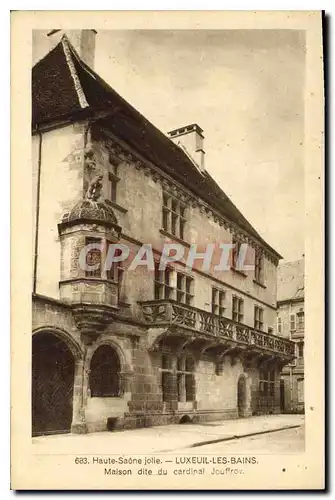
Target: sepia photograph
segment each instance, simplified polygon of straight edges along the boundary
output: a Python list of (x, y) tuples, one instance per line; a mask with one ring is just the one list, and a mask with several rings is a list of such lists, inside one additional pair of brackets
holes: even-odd
[[(304, 303), (311, 248), (306, 215), (311, 208), (307, 187), (311, 172), (305, 169), (308, 148), (306, 95), (309, 83), (307, 28), (298, 26), (241, 27), (172, 24), (155, 29), (142, 14), (140, 26), (100, 28), (98, 22), (65, 25), (56, 17), (31, 28), (30, 99), (30, 173), (31, 207), (26, 208), (31, 241), (30, 317), (31, 333), (25, 351), (29, 392), (24, 440), (38, 466), (56, 456), (64, 468), (74, 467), (78, 478), (76, 484), (59, 477), (59, 488), (84, 488), (91, 474), (96, 488), (136, 488), (136, 481), (146, 481), (149, 489), (187, 488), (210, 489), (245, 489), (244, 482), (270, 459), (281, 463), (274, 471), (273, 488), (284, 488), (290, 472), (291, 488), (321, 487), (322, 477), (315, 470), (314, 481), (292, 484), (297, 470), (306, 477), (311, 469), (305, 468), (308, 410), (323, 410), (308, 397), (305, 380), (313, 370), (313, 344), (305, 343), (305, 315), (313, 314)], [(322, 316), (318, 316), (313, 336), (323, 337)], [(251, 489), (270, 488), (271, 480), (255, 481)], [(322, 150), (312, 175), (322, 176)], [(35, 478), (34, 489), (46, 488), (46, 480)], [(314, 24), (321, 30), (321, 13), (314, 13)], [(322, 210), (322, 198), (312, 198), (317, 210)], [(314, 104), (322, 114), (322, 96)], [(301, 464), (287, 469), (288, 460)], [(49, 487), (57, 489), (54, 477)]]

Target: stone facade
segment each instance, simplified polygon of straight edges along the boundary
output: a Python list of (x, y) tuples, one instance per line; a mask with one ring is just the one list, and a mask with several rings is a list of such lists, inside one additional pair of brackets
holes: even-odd
[[(97, 340), (90, 342), (81, 333), (72, 307), (61, 302), (35, 294), (33, 298), (33, 335), (38, 336), (50, 332), (67, 345), (74, 358), (75, 370), (73, 389), (73, 415), (70, 429), (76, 433), (107, 430), (111, 419), (113, 422), (113, 429), (178, 423), (186, 415), (194, 422), (221, 419), (234, 418), (264, 413), (276, 413), (280, 411), (278, 397), (275, 397), (264, 406), (259, 398), (259, 367), (255, 361), (247, 367), (243, 364), (242, 357), (224, 356), (220, 372), (215, 361), (207, 355), (199, 355), (198, 351), (187, 350), (195, 358), (194, 383), (194, 402), (179, 402), (177, 393), (173, 392), (170, 403), (162, 402), (162, 354), (160, 350), (152, 352), (148, 343), (147, 327), (139, 324), (133, 325), (120, 317), (110, 324)], [(114, 348), (120, 358), (123, 389), (119, 397), (91, 397), (89, 383), (90, 363), (94, 353), (101, 345), (109, 345)], [(245, 379), (245, 400), (239, 414), (238, 401), (238, 382), (241, 377)], [(278, 367), (275, 374), (277, 396), (280, 371)], [(172, 355), (176, 350), (167, 348), (163, 351)]]
[(295, 344), (295, 358), (292, 363), (285, 366), (281, 375), (281, 411), (303, 413), (305, 409), (304, 390), (304, 348), (305, 336), (304, 313), (304, 259), (290, 263), (284, 264), (279, 268), (278, 294), (280, 299), (278, 302), (277, 325), (278, 334), (285, 338), (292, 340)]
[[(100, 120), (102, 110), (93, 119), (84, 117), (38, 126), (33, 135), (33, 167), (34, 233), (35, 249), (33, 263), (33, 434), (40, 434), (72, 431), (79, 433), (175, 423), (182, 421), (199, 421), (241, 417), (280, 411), (280, 374), (282, 367), (294, 358), (293, 343), (273, 334), (276, 321), (276, 275), (279, 256), (246, 222), (242, 224), (195, 193), (186, 178), (182, 183), (163, 169), (165, 158), (158, 158), (155, 163), (144, 157), (125, 137), (119, 138), (117, 130)], [(261, 278), (254, 271), (202, 269), (198, 259), (191, 269), (185, 267), (191, 244), (197, 243), (197, 252), (203, 252), (207, 244), (230, 243), (236, 242), (248, 244), (247, 262), (254, 264), (257, 255), (262, 261)], [(144, 244), (152, 248), (155, 260), (160, 260), (165, 243), (179, 243), (186, 252), (169, 270), (168, 293), (154, 271), (142, 265), (132, 268), (132, 261)], [(162, 222), (167, 198), (182, 208), (183, 234), (167, 229)], [(129, 248), (129, 258), (110, 271), (103, 267), (109, 245), (121, 244)], [(101, 266), (92, 274), (85, 272), (78, 261), (88, 242), (99, 241), (103, 249), (89, 256)], [(67, 60), (73, 52), (67, 41), (62, 40)], [(198, 167), (185, 156), (190, 168)], [(77, 71), (73, 62), (69, 70)], [(72, 75), (79, 86), (78, 75)], [(61, 53), (57, 47), (53, 54)]]

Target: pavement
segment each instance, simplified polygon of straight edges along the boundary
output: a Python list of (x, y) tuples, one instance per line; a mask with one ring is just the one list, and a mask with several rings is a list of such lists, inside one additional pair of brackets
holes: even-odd
[[(296, 428), (291, 428), (264, 434), (256, 434), (252, 436), (208, 444), (194, 449), (193, 453), (196, 453), (208, 455), (212, 454), (219, 455), (225, 454), (262, 455), (288, 455), (305, 453), (305, 430), (304, 425)], [(174, 453), (180, 453), (177, 449)]]
[(78, 454), (135, 454), (164, 453), (182, 450), (201, 452), (201, 447), (222, 442), (228, 442), (246, 437), (272, 433), (286, 429), (296, 429), (304, 425), (304, 415), (267, 415), (240, 419), (205, 422), (201, 424), (179, 424), (127, 430), (93, 433), (83, 435), (71, 434), (33, 437), (33, 449), (35, 454), (70, 454), (74, 452)]

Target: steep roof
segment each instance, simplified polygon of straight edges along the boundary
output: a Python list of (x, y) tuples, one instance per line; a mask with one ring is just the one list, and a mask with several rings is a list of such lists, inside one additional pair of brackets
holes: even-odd
[(278, 266), (277, 281), (278, 288), (277, 289), (277, 298), (278, 302), (283, 301), (289, 300), (304, 299), (304, 259), (291, 262), (282, 263)]
[(101, 120), (101, 124), (107, 127), (118, 137), (123, 140), (144, 157), (178, 180), (220, 213), (246, 231), (263, 245), (278, 259), (282, 258), (258, 233), (237, 208), (210, 175), (207, 171), (201, 173), (183, 150), (175, 144), (126, 101), (97, 74), (82, 61), (65, 35), (57, 46), (32, 68), (32, 126), (34, 130), (41, 126), (68, 119), (74, 120), (89, 116), (99, 110), (110, 111), (109, 115)]

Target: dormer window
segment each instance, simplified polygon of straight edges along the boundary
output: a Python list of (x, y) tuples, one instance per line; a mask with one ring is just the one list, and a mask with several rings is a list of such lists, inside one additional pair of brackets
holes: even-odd
[(117, 203), (117, 188), (119, 180), (119, 178), (115, 173), (109, 172), (108, 176), (109, 186), (109, 200), (114, 203)]
[(262, 253), (256, 250), (255, 255), (255, 272), (254, 277), (255, 275), (255, 280), (259, 283), (263, 283), (264, 279), (264, 257)]
[(109, 158), (109, 162), (108, 185), (108, 200), (114, 203), (117, 203), (117, 191), (118, 183), (120, 179), (118, 175), (118, 169), (120, 161), (111, 154), (110, 154)]
[(238, 259), (240, 251), (241, 243), (242, 245), (241, 241), (240, 241), (235, 238), (232, 239), (232, 244), (234, 245), (232, 251), (232, 267), (233, 269), (237, 269)]

